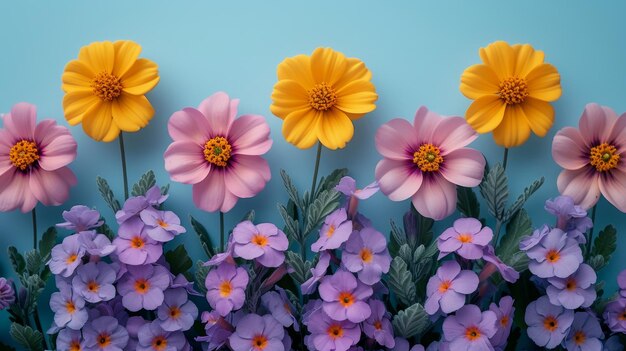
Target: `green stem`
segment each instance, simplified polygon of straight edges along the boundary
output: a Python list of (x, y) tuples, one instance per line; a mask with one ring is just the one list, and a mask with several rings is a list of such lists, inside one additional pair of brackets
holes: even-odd
[(318, 173), (321, 155), (322, 148), (322, 144), (318, 142), (318, 144), (316, 158), (314, 171), (312, 183), (310, 197), (311, 195), (311, 199), (313, 199), (315, 193)]
[(127, 174), (126, 158), (125, 153), (124, 143), (123, 136), (123, 132), (120, 132), (119, 137), (119, 141), (121, 157), (123, 176), (124, 187), (124, 191), (125, 199), (128, 199), (129, 195), (128, 179)]
[(224, 252), (225, 248), (225, 244), (224, 225), (224, 213), (220, 211), (220, 246), (221, 252)]
[(37, 308), (36, 306), (33, 313), (36, 326), (38, 330), (42, 335), (43, 336), (42, 340), (42, 344), (44, 348), (44, 350), (49, 350), (46, 339), (47, 335), (43, 332), (43, 330), (39, 315)]
[(509, 150), (508, 148), (504, 148), (504, 152), (502, 166), (505, 171), (507, 167), (508, 158), (508, 154)]
[[(46, 334), (44, 334), (37, 307), (35, 305), (33, 316), (37, 330), (42, 333), (43, 337), (42, 343), (45, 351), (48, 349), (46, 339)], [(32, 216), (33, 238), (33, 248), (37, 251), (38, 237), (36, 210), (35, 207), (31, 212)]]
[(493, 241), (494, 249), (497, 248), (498, 240), (502, 225), (502, 221), (501, 220), (497, 220), (495, 228), (494, 233)]
[(37, 227), (36, 212), (36, 208), (33, 208), (32, 212), (31, 210), (32, 215), (32, 219), (33, 235), (33, 247), (36, 251), (37, 247)]
[(597, 204), (593, 206), (591, 216), (592, 223), (593, 225), (589, 231), (589, 234), (587, 240), (587, 244), (586, 242), (587, 247), (586, 251), (587, 257), (589, 257), (591, 253), (593, 236), (594, 234), (594, 229), (596, 225), (595, 221), (596, 215)]

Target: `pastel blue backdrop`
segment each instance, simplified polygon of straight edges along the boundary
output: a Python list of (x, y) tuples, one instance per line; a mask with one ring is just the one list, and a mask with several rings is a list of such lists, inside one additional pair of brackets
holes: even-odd
[[(546, 183), (527, 205), (535, 226), (552, 219), (543, 212), (543, 200), (557, 195), (556, 178), (560, 170), (551, 157), (551, 139), (559, 128), (576, 124), (586, 102), (595, 102), (612, 107), (619, 113), (626, 111), (626, 52), (623, 21), (625, 1), (538, 1), (516, 2), (488, 1), (318, 1), (312, 2), (278, 1), (68, 1), (41, 2), (23, 1), (0, 1), (1, 26), (0, 35), (0, 111), (8, 112), (14, 103), (25, 101), (37, 104), (40, 118), (53, 118), (66, 127), (62, 107), (61, 77), (65, 64), (76, 57), (80, 48), (92, 41), (130, 39), (143, 45), (142, 56), (159, 63), (161, 82), (148, 96), (157, 113), (147, 128), (125, 137), (131, 184), (148, 169), (154, 169), (161, 185), (169, 181), (161, 158), (170, 140), (165, 126), (171, 113), (186, 106), (196, 106), (201, 100), (220, 89), (241, 100), (240, 113), (264, 114), (271, 126), (274, 146), (267, 155), (272, 171), (272, 180), (256, 199), (241, 200), (225, 220), (230, 227), (250, 209), (256, 209), (258, 220), (282, 224), (274, 204), (285, 199), (278, 171), (286, 168), (301, 189), (310, 187), (315, 149), (299, 150), (282, 140), (281, 121), (269, 112), (270, 97), (276, 78), (276, 65), (286, 57), (311, 52), (318, 46), (328, 46), (363, 60), (372, 71), (379, 98), (376, 110), (355, 123), (355, 137), (344, 150), (322, 152), (321, 175), (339, 167), (348, 167), (361, 185), (371, 182), (379, 157), (374, 145), (374, 133), (382, 123), (399, 116), (411, 119), (418, 106), (424, 105), (444, 115), (462, 115), (471, 102), (458, 91), (460, 75), (466, 67), (479, 62), (478, 49), (498, 39), (514, 43), (529, 43), (546, 53), (546, 60), (556, 66), (561, 74), (563, 95), (555, 104), (556, 122), (546, 138), (531, 137), (524, 146), (511, 150), (507, 172), (512, 180), (512, 194), (516, 196), (529, 182), (544, 175)], [(58, 207), (37, 207), (39, 228), (43, 229), (60, 221), (62, 211), (76, 204), (93, 205), (112, 221), (113, 216), (96, 191), (95, 178), (98, 174), (108, 179), (119, 198), (123, 194), (118, 142), (99, 143), (89, 139), (78, 126), (69, 128), (78, 142), (78, 157), (71, 167), (80, 180), (67, 203)], [(616, 291), (615, 275), (626, 266), (626, 217), (603, 199), (598, 204), (597, 226), (614, 223), (619, 229), (619, 248), (610, 265), (599, 272), (609, 295)], [(0, 213), (0, 252), (11, 244), (24, 251), (32, 247), (30, 214)], [(187, 226), (190, 213), (216, 233), (218, 215), (201, 212), (192, 205), (190, 186), (171, 183), (171, 196), (166, 205), (177, 212)], [(389, 232), (389, 218), (399, 221), (409, 202), (394, 203), (379, 193), (361, 206), (380, 231)], [(490, 162), (501, 161), (503, 151), (485, 134), (472, 145), (482, 151)], [(179, 237), (195, 259), (204, 259), (194, 233)], [(0, 276), (11, 276), (11, 268), (5, 254), (0, 254)], [(7, 330), (6, 312), (0, 312), (0, 330)], [(45, 308), (49, 292), (39, 300)], [(50, 316), (45, 315), (44, 325), (49, 326)], [(0, 342), (9, 339), (3, 331)]]

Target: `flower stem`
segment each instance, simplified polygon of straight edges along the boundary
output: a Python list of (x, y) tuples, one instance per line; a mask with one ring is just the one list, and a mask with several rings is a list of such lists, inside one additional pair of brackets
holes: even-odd
[(32, 212), (31, 210), (32, 215), (32, 219), (33, 235), (33, 247), (36, 251), (37, 247), (37, 238), (38, 240), (37, 229), (36, 210), (36, 208), (33, 208)]
[(506, 170), (508, 161), (508, 154), (509, 150), (508, 148), (504, 148), (504, 152), (502, 164), (503, 169)]
[(224, 252), (225, 248), (224, 226), (224, 213), (220, 211), (220, 248), (221, 252)]
[[(37, 328), (40, 333), (44, 336), (42, 342), (45, 351), (48, 349), (46, 339), (46, 334), (44, 334), (38, 311), (36, 305), (33, 312), (33, 317)], [(37, 249), (38, 238), (37, 231), (37, 227), (36, 206), (31, 212), (32, 216), (33, 238), (33, 247), (36, 251)]]
[(129, 195), (128, 181), (127, 172), (126, 160), (124, 144), (123, 136), (123, 132), (120, 132), (119, 137), (119, 141), (121, 157), (123, 176), (124, 187), (124, 191), (125, 199), (128, 199)]
[(598, 204), (594, 205), (592, 209), (591, 218), (593, 226), (590, 228), (588, 236), (586, 246), (587, 244), (587, 248), (586, 252), (588, 258), (589, 257), (591, 253), (593, 236), (594, 234), (594, 229), (596, 225), (595, 221), (597, 205)]
[(36, 326), (38, 330), (42, 335), (43, 336), (42, 341), (42, 345), (44, 348), (44, 350), (48, 350), (47, 342), (46, 338), (47, 336), (43, 331), (42, 325), (40, 319), (37, 307), (35, 307), (34, 310), (33, 314)]
[(316, 158), (313, 177), (310, 196), (312, 200), (313, 198), (315, 193), (317, 180), (318, 173), (321, 155), (322, 148), (322, 144), (318, 142), (318, 144)]

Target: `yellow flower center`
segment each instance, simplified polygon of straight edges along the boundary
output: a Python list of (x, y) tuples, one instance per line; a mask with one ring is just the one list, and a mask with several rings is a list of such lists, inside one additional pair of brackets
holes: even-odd
[(469, 341), (473, 341), (481, 337), (481, 333), (479, 329), (477, 327), (473, 326), (472, 327), (468, 327), (466, 330), (465, 336)]
[(100, 72), (93, 78), (90, 85), (93, 90), (93, 93), (103, 101), (112, 101), (118, 98), (122, 94), (123, 86), (120, 78), (107, 72)]
[(549, 331), (552, 332), (554, 332), (558, 327), (558, 321), (555, 317), (551, 316), (547, 316), (544, 320), (544, 328)]
[(334, 233), (336, 229), (334, 225), (330, 225), (326, 233), (327, 238), (328, 237), (332, 237), (332, 236)]
[(373, 255), (370, 249), (366, 248), (362, 248), (360, 252), (360, 256), (363, 262), (368, 263), (372, 261), (373, 259)]
[(349, 292), (341, 292), (338, 299), (340, 304), (345, 308), (346, 308), (352, 305), (355, 301), (355, 297)]
[(74, 263), (77, 259), (78, 258), (77, 254), (73, 253), (67, 257), (66, 262), (68, 265)]
[(419, 150), (414, 152), (413, 157), (413, 162), (419, 167), (422, 172), (435, 172), (439, 171), (440, 166), (444, 160), (440, 153), (440, 149), (432, 144), (424, 144), (419, 147)]
[(96, 281), (92, 281), (87, 284), (87, 289), (89, 292), (96, 293), (99, 291), (99, 285)]
[(9, 158), (11, 163), (17, 168), (22, 171), (24, 171), (31, 166), (37, 162), (40, 158), (37, 147), (36, 143), (32, 141), (25, 140), (21, 140), (12, 146), (9, 152)]
[(144, 294), (147, 293), (150, 287), (150, 283), (147, 280), (143, 279), (137, 279), (135, 283), (135, 288), (136, 292), (140, 294)]
[(308, 98), (309, 104), (313, 109), (320, 111), (325, 111), (333, 107), (337, 101), (337, 97), (336, 93), (333, 88), (329, 85), (323, 82), (323, 83), (316, 84), (313, 88), (308, 91), (309, 99)]
[(546, 260), (550, 263), (555, 263), (559, 261), (560, 259), (560, 254), (558, 251), (554, 250), (550, 250), (546, 255)]
[(157, 219), (157, 224), (161, 227), (163, 228), (167, 228), (169, 224), (164, 221), (159, 219), (158, 221)]
[(500, 82), (498, 96), (508, 105), (513, 105), (518, 104), (524, 102), (525, 98), (529, 95), (527, 82), (524, 78), (516, 77), (509, 77)]
[(144, 244), (144, 243), (143, 239), (139, 236), (136, 236), (131, 239), (130, 246), (135, 249), (139, 249), (143, 248)]
[(219, 289), (220, 297), (225, 298), (229, 296), (230, 296), (232, 289), (232, 285), (230, 281), (226, 280), (225, 280), (220, 284)]
[(574, 338), (575, 344), (580, 346), (580, 345), (584, 344), (585, 340), (586, 340), (586, 336), (583, 331), (578, 330), (574, 335)]
[(459, 234), (457, 238), (461, 243), (471, 243), (473, 239), (471, 234)]
[(73, 314), (76, 310), (75, 304), (71, 300), (67, 300), (65, 305), (66, 309), (66, 310), (69, 314)]
[(80, 341), (74, 340), (70, 342), (70, 346), (69, 351), (81, 351)]
[(327, 332), (327, 333), (332, 340), (334, 340), (342, 337), (344, 333), (342, 326), (338, 324), (333, 324), (328, 327)]
[(376, 320), (378, 321), (375, 321), (373, 325), (376, 330), (381, 330), (382, 328), (382, 324), (380, 320)]
[(103, 333), (98, 336), (98, 344), (100, 348), (103, 348), (108, 346), (109, 344), (110, 346), (111, 340), (110, 335), (106, 333)]
[(438, 289), (440, 293), (445, 293), (451, 286), (451, 281), (447, 280), (442, 282), (441, 283)]
[(267, 245), (268, 243), (268, 239), (265, 235), (259, 234), (255, 234), (251, 240), (251, 242), (261, 247), (263, 247)]
[(620, 159), (620, 155), (617, 151), (616, 147), (607, 143), (603, 143), (591, 148), (590, 155), (590, 164), (595, 167), (598, 172), (603, 172), (608, 171), (616, 167)]
[(227, 163), (231, 156), (232, 147), (229, 143), (226, 138), (219, 136), (211, 139), (206, 142), (204, 148), (203, 154), (206, 161), (217, 166), (224, 167), (228, 164)]
[(177, 319), (180, 317), (181, 313), (181, 311), (179, 307), (177, 306), (171, 306), (169, 310), (169, 316), (173, 319)]
[(252, 345), (253, 349), (257, 350), (261, 350), (265, 349), (268, 345), (268, 338), (261, 334), (259, 335), (255, 335), (252, 339)]
[(626, 321), (626, 309), (625, 311), (621, 313), (618, 317), (619, 320), (622, 321)]
[(153, 340), (152, 342), (152, 346), (154, 350), (162, 351), (167, 349), (167, 345), (168, 343), (166, 338), (162, 336), (156, 336)]
[(508, 316), (504, 316), (500, 319), (500, 323), (502, 327), (506, 327), (508, 325), (509, 321), (509, 317)]

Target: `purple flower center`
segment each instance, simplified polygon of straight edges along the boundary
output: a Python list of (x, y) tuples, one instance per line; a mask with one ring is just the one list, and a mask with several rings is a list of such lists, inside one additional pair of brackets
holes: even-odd
[(585, 333), (583, 331), (579, 330), (574, 335), (574, 340), (575, 344), (579, 346), (585, 343), (586, 337)]
[(147, 293), (150, 287), (150, 283), (145, 279), (137, 279), (135, 283), (135, 289), (138, 294), (143, 294)]
[(382, 330), (382, 324), (380, 320), (376, 320), (373, 325), (376, 330)]
[(332, 340), (334, 340), (342, 337), (344, 333), (342, 326), (338, 324), (333, 324), (328, 327), (327, 332), (327, 333)]
[(480, 338), (481, 337), (481, 333), (478, 327), (474, 326), (473, 326), (466, 328), (465, 335), (466, 339), (467, 339), (470, 341), (474, 341)]
[(96, 281), (92, 281), (87, 284), (87, 289), (88, 291), (93, 293), (97, 293), (99, 289), (99, 285)]
[(551, 249), (553, 250), (549, 250), (546, 254), (546, 260), (550, 263), (555, 263), (559, 261), (560, 259), (560, 254), (557, 250)]
[(355, 302), (355, 298), (353, 294), (349, 292), (341, 292), (339, 295), (338, 299), (340, 304), (345, 308), (349, 307)]
[(152, 345), (153, 349), (160, 351), (166, 349), (168, 343), (166, 338), (160, 335), (158, 336), (156, 336), (152, 341)]
[(134, 237), (131, 240), (130, 246), (134, 249), (139, 249), (143, 248), (144, 244), (144, 242), (142, 238), (138, 235)]
[(40, 158), (36, 142), (25, 140), (21, 140), (14, 144), (11, 148), (9, 152), (9, 158), (11, 162), (15, 167), (21, 171), (26, 171), (30, 167), (36, 163)]
[(180, 317), (181, 313), (180, 308), (177, 306), (171, 306), (169, 310), (169, 316), (173, 319), (177, 319)]
[(550, 315), (551, 316), (546, 316), (544, 320), (544, 328), (550, 332), (554, 332), (558, 327), (558, 321), (555, 317)]
[(111, 344), (111, 338), (109, 334), (105, 332), (103, 332), (99, 334), (98, 339), (98, 344), (100, 348), (104, 348)]

